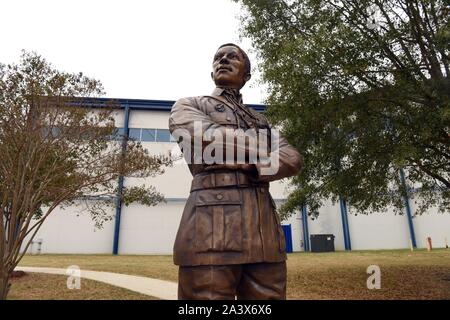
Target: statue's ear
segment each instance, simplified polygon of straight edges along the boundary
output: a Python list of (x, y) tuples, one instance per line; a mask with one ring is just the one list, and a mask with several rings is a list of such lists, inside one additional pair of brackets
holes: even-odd
[(251, 79), (251, 74), (249, 73), (244, 76), (244, 81), (247, 82)]
[(214, 80), (213, 73), (212, 71), (211, 74), (211, 79)]

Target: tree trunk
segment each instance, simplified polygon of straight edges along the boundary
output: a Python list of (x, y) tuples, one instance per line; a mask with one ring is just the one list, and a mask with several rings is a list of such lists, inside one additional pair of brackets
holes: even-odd
[(9, 290), (10, 286), (9, 278), (10, 280), (10, 274), (8, 271), (4, 270), (0, 270), (0, 300), (6, 300)]

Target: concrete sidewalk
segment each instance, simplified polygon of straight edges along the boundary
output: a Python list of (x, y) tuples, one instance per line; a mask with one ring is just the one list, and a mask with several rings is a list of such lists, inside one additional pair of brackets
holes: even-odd
[[(116, 273), (84, 270), (81, 269), (81, 278), (93, 280), (106, 283), (115, 286), (131, 290), (132, 291), (162, 299), (169, 300), (177, 300), (177, 283), (168, 281), (139, 276), (128, 275)], [(19, 271), (41, 273), (61, 275), (70, 276), (66, 269), (58, 268), (32, 267), (16, 267), (15, 270)]]

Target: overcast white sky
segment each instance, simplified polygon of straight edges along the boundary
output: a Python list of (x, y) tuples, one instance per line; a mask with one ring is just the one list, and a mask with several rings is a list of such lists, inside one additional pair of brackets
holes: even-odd
[[(239, 41), (239, 23), (238, 14), (241, 7), (230, 0), (129, 0), (125, 1), (107, 0), (33, 0), (1, 0), (0, 5), (0, 63), (18, 62), (22, 49), (39, 53), (60, 70), (72, 72), (82, 72), (86, 75), (100, 80), (104, 85), (107, 97), (120, 98), (175, 100), (181, 97), (206, 94), (210, 94), (214, 86), (210, 76), (212, 58), (218, 46), (227, 42), (235, 42), (248, 52), (252, 62), (256, 66), (254, 55), (250, 53), (250, 40)], [(266, 93), (256, 83), (258, 76), (253, 69), (253, 78), (242, 90), (245, 103), (262, 103)]]

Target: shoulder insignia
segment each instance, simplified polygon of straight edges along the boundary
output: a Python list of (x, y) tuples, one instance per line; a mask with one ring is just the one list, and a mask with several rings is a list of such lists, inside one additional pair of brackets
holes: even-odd
[(215, 106), (215, 110), (219, 112), (224, 112), (225, 110), (225, 106), (223, 104), (219, 104)]

